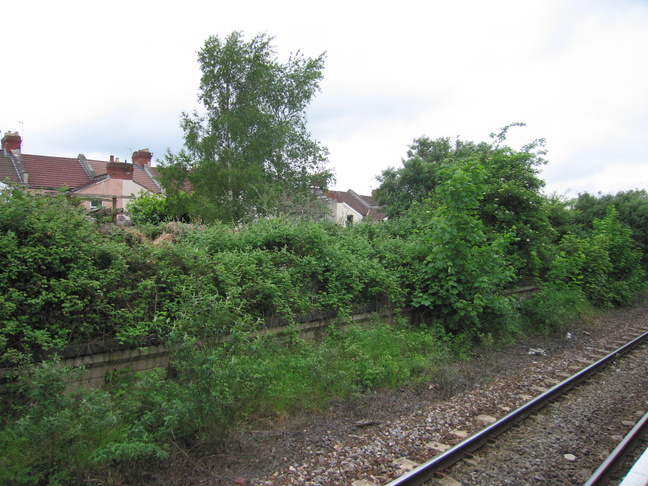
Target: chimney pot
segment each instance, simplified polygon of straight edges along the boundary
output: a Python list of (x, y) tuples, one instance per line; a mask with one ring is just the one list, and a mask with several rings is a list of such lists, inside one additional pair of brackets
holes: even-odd
[(110, 162), (114, 162), (115, 161), (114, 159), (114, 155), (110, 155)]
[(152, 154), (147, 147), (146, 149), (142, 149), (137, 151), (133, 153), (133, 164), (137, 165), (142, 168), (146, 166), (150, 166), (152, 158)]
[(21, 150), (22, 139), (18, 132), (13, 132), (7, 131), (2, 139), (2, 149), (10, 153), (13, 150)]

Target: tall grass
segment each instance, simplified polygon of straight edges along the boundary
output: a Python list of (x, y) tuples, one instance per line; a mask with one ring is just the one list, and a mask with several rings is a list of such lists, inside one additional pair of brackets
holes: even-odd
[(427, 380), (449, 353), (446, 344), (428, 331), (377, 323), (367, 329), (332, 330), (319, 344), (292, 336), (281, 342), (268, 337), (239, 336), (236, 340), (207, 346), (190, 340), (175, 344), (170, 370), (144, 374), (115, 374), (102, 389), (71, 389), (67, 386), (70, 370), (50, 362), (41, 367), (22, 370), (6, 388), (0, 434), (0, 484), (74, 484), (104, 473), (115, 464), (151, 457), (163, 457), (176, 448), (190, 447), (203, 440), (222, 445), (233, 428), (253, 419), (279, 417), (301, 412), (317, 412), (334, 400), (385, 387), (397, 387), (408, 381)]

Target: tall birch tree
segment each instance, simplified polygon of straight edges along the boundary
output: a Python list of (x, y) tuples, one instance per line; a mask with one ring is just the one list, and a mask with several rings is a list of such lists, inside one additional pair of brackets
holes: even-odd
[[(286, 62), (280, 62), (272, 45), (273, 38), (261, 33), (247, 42), (241, 32), (234, 32), (223, 39), (216, 36), (209, 37), (197, 56), (202, 73), (198, 97), (203, 109), (182, 114), (181, 126), (184, 132), (184, 148), (175, 155), (168, 150), (161, 168), (163, 185), (178, 210), (207, 222), (218, 220), (239, 223), (284, 212), (290, 208), (303, 207), (315, 196), (313, 187), (325, 188), (332, 176), (327, 167), (327, 150), (312, 138), (306, 127), (306, 108), (320, 88), (324, 63), (324, 53), (315, 58), (304, 57), (300, 52), (290, 55)], [(189, 193), (188, 197), (174, 197), (183, 192)]]

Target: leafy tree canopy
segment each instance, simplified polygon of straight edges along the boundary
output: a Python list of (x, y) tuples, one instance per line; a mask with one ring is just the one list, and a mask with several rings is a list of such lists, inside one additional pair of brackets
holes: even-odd
[(571, 220), (565, 221), (567, 228), (576, 234), (583, 235), (590, 234), (594, 227), (594, 221), (605, 218), (611, 206), (616, 209), (619, 221), (631, 229), (633, 239), (643, 254), (642, 267), (648, 271), (648, 193), (644, 190), (635, 189), (627, 191), (621, 191), (616, 194), (602, 194), (594, 195), (586, 192), (578, 195), (576, 199), (571, 202)]
[(508, 128), (524, 124), (516, 123), (503, 128), (498, 134), (491, 134), (492, 143), (464, 141), (458, 139), (453, 142), (448, 138), (431, 139), (427, 137), (415, 139), (399, 169), (390, 168), (377, 177), (381, 184), (373, 195), (390, 218), (398, 218), (420, 207), (427, 198), (434, 198), (439, 185), (443, 183), (440, 173), (443, 167), (454, 166), (461, 167), (467, 163), (478, 164), (484, 168), (482, 190), (479, 200), (478, 214), (488, 231), (498, 234), (511, 234), (516, 240), (510, 249), (515, 265), (522, 273), (533, 274), (540, 263), (539, 249), (542, 245), (542, 238), (549, 237), (549, 224), (541, 192), (545, 182), (539, 178), (539, 167), (544, 164), (544, 140), (537, 140), (516, 151), (505, 144)]
[(459, 140), (452, 142), (450, 138), (431, 139), (425, 135), (414, 140), (407, 152), (407, 158), (402, 160), (402, 167), (398, 169), (391, 167), (384, 171), (376, 179), (381, 183), (374, 196), (378, 203), (383, 205), (387, 215), (391, 218), (399, 217), (405, 214), (411, 206), (426, 199), (434, 190), (440, 181), (439, 171), (446, 161), (464, 160), (489, 149), (488, 144), (476, 144)]
[[(319, 88), (324, 64), (324, 54), (314, 58), (307, 58), (297, 52), (284, 63), (278, 61), (271, 43), (273, 38), (261, 33), (249, 41), (245, 41), (241, 32), (234, 32), (224, 39), (214, 36), (208, 38), (198, 56), (202, 74), (198, 99), (205, 109), (201, 112), (183, 113), (181, 125), (184, 131), (184, 149), (175, 155), (168, 151), (162, 164), (162, 181), (175, 209), (206, 221), (245, 222), (264, 215), (275, 214), (300, 205), (313, 196), (312, 186), (325, 187), (332, 177), (326, 168), (327, 150), (311, 137), (306, 128), (305, 110)], [(173, 197), (187, 189), (191, 196), (178, 201)]]

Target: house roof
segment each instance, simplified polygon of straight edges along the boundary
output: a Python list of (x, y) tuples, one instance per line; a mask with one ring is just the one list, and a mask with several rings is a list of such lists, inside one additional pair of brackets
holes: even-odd
[(362, 215), (363, 219), (367, 218), (377, 220), (382, 220), (386, 219), (386, 215), (381, 212), (381, 208), (372, 197), (360, 195), (351, 190), (345, 192), (339, 191), (329, 191), (328, 197), (340, 203), (344, 203), (353, 209), (353, 210)]
[(142, 149), (133, 153), (133, 164), (114, 162), (112, 155), (110, 161), (87, 160), (82, 154), (75, 158), (26, 154), (22, 154), (20, 149), (22, 141), (18, 133), (7, 132), (2, 140), (2, 149), (0, 149), (0, 182), (5, 182), (24, 185), (33, 189), (57, 190), (66, 188), (74, 192), (90, 187), (95, 184), (110, 178), (131, 180), (149, 191), (156, 193), (162, 192), (162, 188), (157, 180), (161, 174), (150, 165), (152, 154), (148, 149)]
[(0, 150), (0, 182), (20, 183), (22, 182), (19, 175), (18, 170), (13, 161), (10, 155), (4, 150)]
[[(153, 167), (142, 167), (136, 164), (133, 164), (133, 181), (137, 183), (152, 192), (158, 193), (161, 192), (161, 187), (157, 181), (160, 176), (159, 172)], [(88, 160), (88, 162), (94, 172), (97, 179), (108, 174), (108, 162), (93, 160)]]
[(28, 182), (29, 186), (35, 188), (59, 189), (64, 188), (74, 189), (87, 184), (93, 180), (77, 158), (70, 158), (22, 154), (23, 163), (29, 175)]

